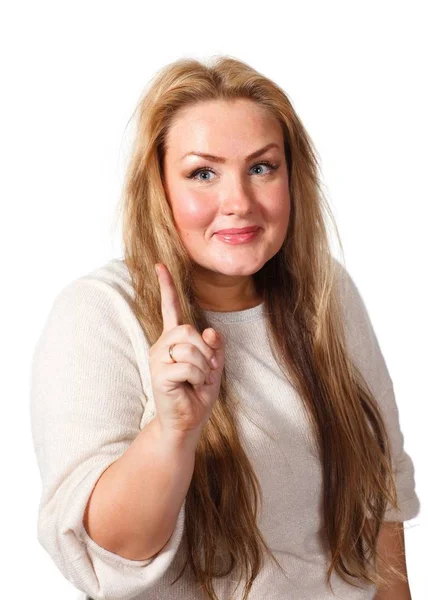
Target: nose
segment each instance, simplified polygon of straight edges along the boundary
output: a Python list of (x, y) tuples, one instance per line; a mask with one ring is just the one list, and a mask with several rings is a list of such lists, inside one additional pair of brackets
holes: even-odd
[(230, 176), (220, 193), (220, 202), (221, 212), (224, 214), (233, 214), (244, 215), (252, 212), (253, 203), (254, 203), (253, 191), (242, 180), (239, 175), (234, 176)]

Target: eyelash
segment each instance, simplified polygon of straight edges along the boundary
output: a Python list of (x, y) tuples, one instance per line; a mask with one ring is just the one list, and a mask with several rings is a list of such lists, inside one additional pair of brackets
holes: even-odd
[[(277, 169), (278, 169), (279, 165), (280, 164), (275, 164), (269, 161), (262, 161), (255, 164), (251, 167), (251, 169), (257, 166), (261, 165), (265, 165), (269, 167), (271, 172), (260, 175), (264, 176), (268, 175), (271, 173)], [(187, 176), (187, 178), (191, 179), (195, 179), (196, 177), (200, 172), (207, 171), (214, 173), (213, 169), (209, 167), (203, 167), (197, 169)], [(211, 181), (209, 180), (202, 180), (202, 179), (199, 181)]]

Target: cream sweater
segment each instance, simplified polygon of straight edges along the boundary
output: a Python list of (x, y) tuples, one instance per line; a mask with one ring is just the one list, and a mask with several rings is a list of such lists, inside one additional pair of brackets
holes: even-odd
[[(83, 525), (84, 510), (92, 490), (104, 470), (124, 453), (138, 433), (156, 415), (148, 365), (149, 346), (129, 303), (133, 291), (124, 260), (113, 259), (103, 266), (67, 284), (57, 295), (35, 348), (31, 374), (31, 419), (33, 440), (42, 482), (38, 521), (38, 539), (66, 579), (93, 599), (118, 600), (202, 599), (188, 572), (172, 588), (168, 585), (178, 573), (181, 565), (185, 500), (181, 508), (173, 534), (162, 550), (152, 559), (137, 561), (126, 559), (99, 546), (89, 537)], [(230, 313), (206, 312), (212, 323), (226, 338), (226, 366), (243, 404), (238, 415), (238, 422), (244, 446), (261, 484), (264, 496), (258, 523), (269, 546), (284, 569), (287, 577), (269, 560), (256, 580), (250, 595), (250, 600), (368, 600), (375, 596), (374, 586), (355, 589), (333, 574), (333, 596), (325, 583), (325, 573), (330, 558), (322, 531), (322, 485), (320, 464), (314, 449), (302, 403), (277, 366), (269, 349), (261, 304), (253, 308)], [(415, 489), (414, 466), (404, 447), (392, 382), (362, 298), (345, 268), (337, 262), (348, 344), (353, 358), (364, 374), (379, 403), (391, 437), (400, 509), (399, 513), (389, 508), (386, 518), (391, 521), (405, 521), (418, 516), (420, 505)], [(214, 581), (219, 600), (228, 600), (236, 583), (231, 577)], [(243, 587), (240, 583), (235, 599), (242, 598)], [(272, 436), (273, 440), (255, 425), (253, 420)]]

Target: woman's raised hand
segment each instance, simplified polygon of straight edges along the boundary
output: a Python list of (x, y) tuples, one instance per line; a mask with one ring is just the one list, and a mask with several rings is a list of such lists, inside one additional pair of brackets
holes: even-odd
[[(159, 262), (156, 266), (161, 293), (161, 305), (163, 321), (163, 333), (149, 351), (149, 363), (153, 392), (159, 424), (162, 430), (168, 434), (183, 436), (189, 435), (194, 436), (200, 435), (205, 424), (209, 418), (213, 407), (218, 397), (222, 372), (224, 367), (224, 341), (222, 336), (211, 328), (205, 329), (201, 335), (191, 324), (183, 324), (177, 292), (174, 283), (167, 267)], [(170, 359), (169, 348), (173, 344), (172, 353), (175, 363)], [(217, 367), (211, 362), (213, 358), (217, 361)]]

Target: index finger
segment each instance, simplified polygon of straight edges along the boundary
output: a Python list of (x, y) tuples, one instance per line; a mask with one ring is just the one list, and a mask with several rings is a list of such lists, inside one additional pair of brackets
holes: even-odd
[(161, 306), (163, 321), (164, 331), (168, 331), (177, 326), (182, 324), (182, 315), (177, 292), (174, 282), (168, 269), (163, 263), (156, 263), (158, 274), (158, 279), (160, 287), (161, 297)]

